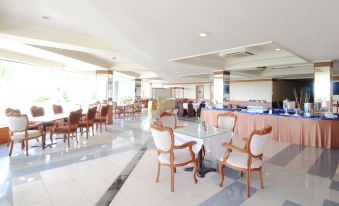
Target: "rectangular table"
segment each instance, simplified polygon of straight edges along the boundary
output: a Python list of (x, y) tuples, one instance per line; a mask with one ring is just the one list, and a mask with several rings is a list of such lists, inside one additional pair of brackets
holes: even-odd
[[(42, 125), (43, 133), (44, 133), (42, 143), (43, 144), (42, 147), (45, 148), (45, 142), (46, 138), (45, 137), (46, 133), (46, 129), (47, 125), (59, 120), (63, 120), (67, 119), (69, 115), (64, 113), (60, 113), (62, 114), (58, 114), (42, 116), (30, 118), (29, 122), (40, 124)], [(51, 148), (51, 145), (47, 145), (50, 146)]]
[(221, 142), (229, 142), (232, 137), (233, 132), (226, 130), (224, 130), (209, 126), (206, 127), (206, 131), (201, 124), (195, 124), (189, 125), (185, 127), (181, 127), (174, 130), (174, 133), (176, 144), (181, 144), (190, 141), (195, 141), (198, 143), (192, 147), (194, 153), (198, 153), (198, 166), (197, 173), (199, 177), (204, 177), (206, 173), (217, 170), (214, 168), (209, 168), (204, 166), (203, 159), (203, 152), (202, 146), (204, 146), (208, 152), (214, 147), (221, 147)]

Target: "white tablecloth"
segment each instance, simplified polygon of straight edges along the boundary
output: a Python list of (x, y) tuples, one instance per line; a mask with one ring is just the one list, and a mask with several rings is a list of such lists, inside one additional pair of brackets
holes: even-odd
[(221, 144), (225, 142), (229, 143), (231, 141), (233, 134), (233, 132), (229, 131), (219, 134), (203, 138), (199, 138), (194, 135), (189, 135), (177, 132), (174, 130), (175, 141), (175, 145), (180, 145), (190, 141), (195, 141), (198, 143), (193, 146), (193, 152), (197, 154), (201, 149), (203, 144), (207, 153), (211, 152), (212, 155), (216, 158), (222, 157), (225, 153), (226, 149), (221, 146)]

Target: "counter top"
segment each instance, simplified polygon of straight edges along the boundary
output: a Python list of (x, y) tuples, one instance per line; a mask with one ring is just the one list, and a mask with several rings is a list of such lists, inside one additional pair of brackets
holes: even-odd
[(238, 112), (250, 115), (259, 115), (272, 116), (276, 116), (290, 118), (299, 118), (313, 120), (329, 120), (338, 121), (339, 119), (339, 118), (329, 118), (318, 116), (308, 117), (297, 115), (286, 115), (283, 113), (275, 113), (271, 114), (267, 113), (256, 113), (244, 111), (238, 111), (234, 109), (230, 109), (218, 108), (215, 107), (211, 108), (203, 108), (206, 110), (226, 111), (227, 112)]

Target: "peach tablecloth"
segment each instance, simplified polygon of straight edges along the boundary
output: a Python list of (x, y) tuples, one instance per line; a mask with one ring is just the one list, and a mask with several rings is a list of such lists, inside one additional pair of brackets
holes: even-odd
[[(254, 129), (260, 129), (267, 125), (271, 125), (273, 129), (273, 139), (278, 141), (315, 147), (338, 149), (339, 147), (339, 120), (325, 120), (301, 118), (297, 118), (291, 117), (270, 115), (250, 114), (239, 112), (232, 112), (237, 115), (237, 121), (235, 127), (235, 134), (243, 136), (249, 136)], [(217, 119), (217, 115), (226, 111), (203, 109), (201, 113), (201, 121), (205, 121), (212, 126), (216, 126)]]

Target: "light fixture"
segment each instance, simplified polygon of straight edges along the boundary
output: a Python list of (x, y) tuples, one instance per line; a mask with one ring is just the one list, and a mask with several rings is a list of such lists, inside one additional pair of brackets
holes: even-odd
[(43, 16), (40, 18), (47, 20), (51, 18), (52, 17), (47, 16)]
[(202, 37), (206, 37), (210, 34), (203, 32), (198, 34), (200, 35), (198, 36)]
[(180, 72), (175, 72), (177, 74)]
[(277, 51), (278, 51), (282, 50), (279, 48), (274, 49)]

